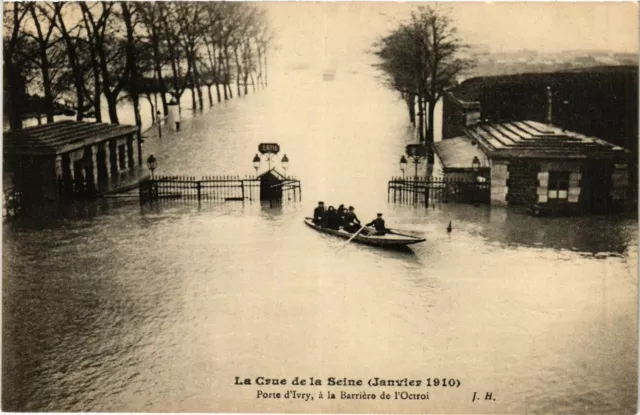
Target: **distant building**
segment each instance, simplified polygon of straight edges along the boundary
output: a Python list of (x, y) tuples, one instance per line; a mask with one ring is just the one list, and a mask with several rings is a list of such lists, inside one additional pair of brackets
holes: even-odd
[(629, 196), (629, 166), (631, 159), (630, 151), (603, 140), (560, 129), (552, 125), (527, 120), (506, 122), (486, 122), (481, 119), (479, 103), (470, 104), (459, 100), (449, 94), (445, 102), (443, 118), (443, 141), (434, 146), (435, 151), (441, 161), (445, 172), (449, 169), (471, 167), (472, 160), (480, 151), (485, 157), (478, 157), (482, 167), (488, 167), (488, 177), (491, 183), (491, 204), (533, 205), (553, 211), (572, 213), (595, 212), (607, 212), (624, 206)]
[(3, 134), (4, 172), (11, 177), (11, 187), (33, 199), (58, 199), (68, 197), (91, 197), (115, 188), (138, 177), (139, 168), (142, 163), (141, 146), (138, 135), (138, 128), (134, 126), (71, 121), (62, 121), (24, 129)]

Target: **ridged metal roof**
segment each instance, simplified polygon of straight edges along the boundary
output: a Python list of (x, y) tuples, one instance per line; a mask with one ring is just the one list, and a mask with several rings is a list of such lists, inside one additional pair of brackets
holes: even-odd
[(137, 132), (137, 127), (129, 125), (122, 125), (75, 121), (60, 121), (39, 126), (27, 128), (17, 131), (3, 133), (3, 151), (5, 155), (55, 155), (75, 150), (86, 146), (103, 142), (110, 139), (125, 136)]
[(605, 157), (617, 154), (626, 154), (630, 152), (624, 148), (594, 137), (590, 137), (553, 126), (534, 121), (516, 121), (512, 122), (492, 123), (481, 123), (465, 129), (467, 136), (477, 141), (479, 146), (490, 156), (545, 158), (554, 157), (567, 158)]

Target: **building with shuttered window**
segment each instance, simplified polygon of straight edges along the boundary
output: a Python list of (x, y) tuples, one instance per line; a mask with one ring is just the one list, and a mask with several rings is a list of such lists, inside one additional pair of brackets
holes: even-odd
[[(491, 203), (495, 205), (528, 205), (539, 211), (574, 213), (594, 212), (599, 213), (620, 209), (627, 205), (630, 197), (629, 178), (631, 155), (630, 151), (601, 139), (565, 130), (550, 124), (527, 120), (503, 122), (485, 122), (480, 116), (481, 109), (478, 103), (463, 105), (460, 100), (449, 97), (448, 107), (453, 109), (454, 116), (444, 116), (447, 131), (459, 134), (450, 134), (434, 146), (436, 153), (441, 159), (444, 171), (450, 166), (472, 166), (471, 154), (482, 152), (482, 167), (487, 167), (491, 185)], [(470, 160), (459, 160), (450, 154), (458, 154)]]

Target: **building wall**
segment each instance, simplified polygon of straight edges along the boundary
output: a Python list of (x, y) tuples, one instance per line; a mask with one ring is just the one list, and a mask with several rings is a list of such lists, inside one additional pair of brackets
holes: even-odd
[(613, 204), (619, 206), (625, 205), (631, 197), (630, 193), (630, 178), (628, 164), (623, 161), (622, 162), (614, 163), (612, 175), (611, 174), (612, 187), (610, 192), (610, 196)]
[(490, 197), (492, 205), (506, 205), (507, 203), (506, 197), (508, 192), (507, 181), (509, 178), (509, 160), (491, 159), (491, 195)]
[[(103, 191), (116, 188), (125, 180), (135, 176), (138, 162), (138, 151), (136, 137), (122, 136), (59, 155), (56, 157), (51, 174), (63, 182), (61, 186), (68, 196), (78, 192), (93, 194), (97, 191)], [(74, 168), (75, 162), (83, 162), (83, 168), (80, 172)], [(125, 150), (121, 159), (120, 149)]]
[(465, 108), (450, 94), (445, 94), (443, 98), (442, 132), (442, 138), (444, 139), (458, 137), (464, 135), (464, 127), (473, 125), (480, 121), (481, 111), (480, 105), (478, 104), (472, 108)]
[(15, 165), (17, 169), (12, 176), (12, 185), (14, 190), (22, 192), (29, 201), (50, 200), (57, 198), (57, 183), (55, 173), (55, 159), (51, 156), (20, 156), (17, 163)]
[(537, 161), (528, 159), (515, 159), (510, 162), (508, 167), (509, 173), (509, 177), (507, 182), (508, 190), (506, 199), (509, 204), (520, 205), (527, 205), (537, 202), (538, 178), (538, 173), (541, 169)]
[(471, 182), (477, 182), (479, 177), (490, 178), (490, 172), (489, 168), (483, 168), (476, 172), (471, 169), (443, 169), (443, 175), (445, 179), (457, 180)]

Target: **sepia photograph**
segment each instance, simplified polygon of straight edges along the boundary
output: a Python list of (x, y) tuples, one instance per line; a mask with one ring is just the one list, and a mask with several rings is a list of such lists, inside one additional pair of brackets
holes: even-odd
[(638, 90), (639, 6), (637, 2), (470, 2), (20, 1), (3, 3), (2, 337), (1, 408), (3, 412), (574, 414), (637, 414), (638, 407)]

